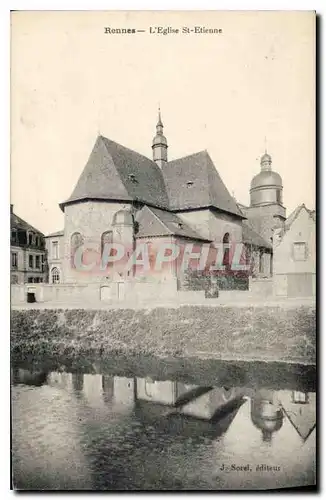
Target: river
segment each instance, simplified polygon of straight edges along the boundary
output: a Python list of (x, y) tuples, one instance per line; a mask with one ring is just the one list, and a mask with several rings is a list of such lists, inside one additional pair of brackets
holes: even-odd
[(46, 360), (37, 363), (27, 360), (12, 364), (12, 467), (14, 488), (27, 490), (203, 490), (283, 488), (309, 486), (316, 484), (316, 396), (314, 369), (253, 363), (229, 364), (219, 362), (201, 363), (200, 368), (189, 373), (186, 361), (177, 361), (155, 373), (148, 368), (148, 372), (134, 361), (128, 369), (118, 362), (61, 364)]

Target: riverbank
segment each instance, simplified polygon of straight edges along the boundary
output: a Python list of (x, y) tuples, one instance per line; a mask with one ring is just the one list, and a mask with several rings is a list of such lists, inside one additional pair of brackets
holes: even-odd
[(11, 317), (11, 353), (21, 358), (33, 355), (37, 356), (48, 355), (69, 358), (81, 356), (148, 355), (162, 358), (173, 357), (206, 359), (271, 361), (304, 364), (315, 364), (316, 357), (315, 306), (310, 304), (300, 305), (291, 305), (272, 304), (268, 305), (228, 305), (211, 307), (198, 305), (163, 308), (158, 307), (138, 309), (75, 309), (26, 307), (12, 310)]

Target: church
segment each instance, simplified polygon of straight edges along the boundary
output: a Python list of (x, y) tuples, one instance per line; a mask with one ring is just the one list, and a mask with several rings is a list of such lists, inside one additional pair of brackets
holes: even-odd
[[(187, 290), (208, 290), (215, 283), (216, 289), (249, 290), (249, 278), (269, 279), (273, 272), (273, 232), (284, 225), (286, 210), (283, 204), (283, 189), (281, 176), (272, 170), (272, 158), (267, 152), (261, 157), (261, 171), (253, 178), (250, 188), (250, 206), (246, 207), (237, 202), (228, 190), (207, 151), (201, 151), (182, 158), (168, 160), (168, 144), (159, 110), (155, 136), (152, 141), (152, 160), (103, 136), (98, 137), (88, 160), (70, 197), (59, 205), (64, 215), (64, 230), (46, 236), (48, 255), (50, 284), (99, 284), (107, 287), (107, 297), (124, 296), (127, 289), (136, 291), (137, 286), (152, 283), (166, 285), (168, 292)], [(125, 274), (120, 267), (111, 262), (101, 265), (97, 256), (102, 256), (105, 247), (115, 242), (122, 242), (128, 250), (127, 257), (139, 247), (149, 250), (150, 272), (144, 273), (144, 269), (135, 262)], [(168, 262), (160, 272), (156, 272), (155, 258), (162, 246), (177, 245), (183, 255)], [(200, 272), (190, 264), (186, 270), (182, 264), (186, 252), (191, 253), (188, 261), (195, 262), (195, 253), (208, 248), (206, 268)], [(223, 271), (208, 272), (222, 248)], [(76, 266), (74, 256), (82, 246), (91, 249), (81, 257), (83, 262), (82, 270)], [(247, 271), (237, 271), (231, 266), (236, 252), (241, 268)], [(92, 260), (97, 262), (96, 266), (89, 266)], [(151, 295), (156, 288), (147, 288)]]

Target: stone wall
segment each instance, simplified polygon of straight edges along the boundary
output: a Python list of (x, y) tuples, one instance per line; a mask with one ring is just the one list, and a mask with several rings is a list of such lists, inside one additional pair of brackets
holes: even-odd
[(80, 303), (85, 307), (89, 304), (102, 302), (112, 304), (119, 302), (134, 305), (141, 303), (166, 303), (170, 302), (183, 303), (194, 303), (197, 301), (202, 301), (205, 297), (205, 291), (178, 291), (176, 280), (164, 283), (133, 281), (109, 282), (105, 284), (60, 284), (56, 285), (44, 284), (11, 285), (11, 301), (12, 305), (18, 305), (27, 303), (27, 292), (35, 293), (35, 298), (37, 303), (65, 304)]
[(316, 294), (316, 273), (289, 273), (287, 274), (278, 274), (274, 276), (273, 281), (273, 291), (276, 296), (293, 297), (314, 297)]
[(44, 284), (26, 284), (24, 285), (11, 285), (11, 301), (12, 305), (22, 304), (27, 302), (27, 293), (30, 292), (35, 294), (36, 302), (44, 303), (49, 302), (56, 302), (60, 303), (65, 302), (86, 301), (84, 302), (93, 301), (100, 301), (100, 293), (98, 285), (74, 285), (60, 284), (56, 285)]
[(101, 252), (101, 235), (105, 232), (113, 229), (112, 224), (114, 215), (118, 210), (130, 208), (130, 203), (88, 201), (86, 202), (69, 205), (65, 207), (64, 242), (64, 250), (63, 271), (65, 283), (78, 283), (86, 281), (90, 283), (98, 282), (102, 280), (102, 276), (95, 272), (89, 271), (82, 272), (74, 270), (71, 266), (71, 236), (77, 232), (83, 236), (85, 244), (99, 256)]
[(224, 233), (230, 233), (230, 242), (242, 242), (242, 220), (234, 216), (213, 210), (200, 210), (195, 210), (187, 212), (178, 212), (178, 216), (182, 219), (194, 229), (203, 237), (222, 244)]
[(262, 297), (271, 297), (273, 294), (273, 279), (252, 279), (251, 277), (249, 285), (249, 291), (251, 295)]

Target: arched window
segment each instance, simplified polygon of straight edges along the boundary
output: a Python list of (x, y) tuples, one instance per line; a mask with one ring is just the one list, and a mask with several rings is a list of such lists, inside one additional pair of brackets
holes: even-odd
[(78, 232), (76, 232), (72, 234), (71, 239), (71, 264), (72, 268), (75, 268), (75, 254), (77, 250), (83, 243), (83, 236)]
[(103, 255), (103, 252), (105, 248), (105, 245), (110, 244), (112, 244), (113, 240), (113, 232), (111, 231), (107, 231), (103, 233), (101, 237), (101, 255)]
[[(107, 259), (111, 252), (111, 249), (107, 246), (113, 243), (113, 232), (111, 231), (107, 231), (103, 233), (102, 232), (101, 241), (101, 259), (102, 265), (105, 265), (108, 261)], [(111, 264), (107, 264), (107, 266), (109, 265)]]
[(230, 263), (230, 237), (229, 233), (225, 233), (223, 237), (223, 264), (224, 266), (228, 266)]
[(55, 284), (60, 283), (60, 272), (58, 268), (57, 267), (53, 267), (51, 271), (51, 278), (52, 284)]

